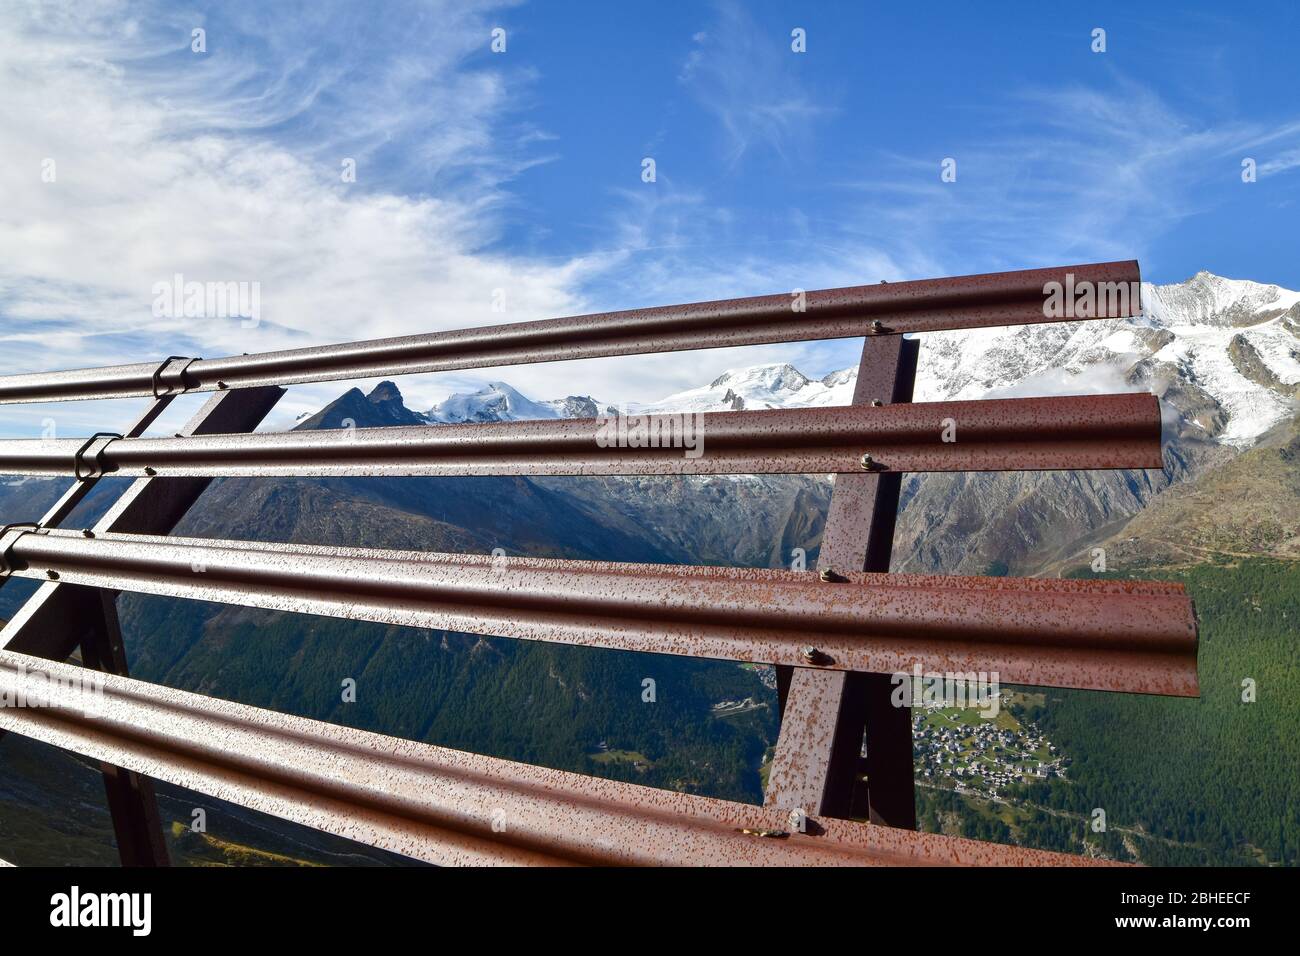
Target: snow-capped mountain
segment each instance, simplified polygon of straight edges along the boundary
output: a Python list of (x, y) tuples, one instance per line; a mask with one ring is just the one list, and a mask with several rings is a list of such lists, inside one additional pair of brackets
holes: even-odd
[[(1249, 281), (1226, 279), (1203, 272), (1181, 284), (1143, 286), (1144, 315), (1136, 318), (933, 333), (923, 336), (915, 399), (922, 401), (1151, 389), (1203, 436), (1237, 448), (1249, 446), (1263, 433), (1294, 414), (1300, 394), (1300, 293)], [(787, 363), (729, 370), (706, 386), (628, 408), (640, 412), (696, 411), (804, 407), (847, 404), (852, 396), (857, 368), (842, 369), (819, 379), (809, 379)]]
[[(1229, 461), (1294, 414), (1300, 399), (1300, 294), (1273, 286), (1201, 273), (1183, 283), (1143, 286), (1144, 315), (1131, 319), (1065, 323), (925, 334), (922, 339), (916, 396), (917, 401), (1148, 390), (1162, 397), (1167, 423), (1163, 470), (1109, 472), (940, 473), (906, 475), (894, 551), (895, 571), (1051, 573), (1064, 560), (1119, 530), (1170, 485), (1196, 480)], [(707, 554), (721, 563), (751, 559), (765, 545), (771, 566), (782, 566), (791, 548), (815, 543), (831, 486), (823, 476), (719, 476), (681, 479), (533, 479), (566, 500), (584, 502), (610, 520), (629, 520), (674, 542), (683, 554)], [(354, 389), (299, 427), (337, 427), (347, 419), (365, 425), (591, 417), (617, 410), (585, 396), (537, 402), (498, 381), (474, 393), (453, 395), (424, 414), (406, 410), (396, 386), (384, 382), (368, 396)], [(787, 363), (730, 369), (700, 387), (625, 407), (635, 413), (722, 411), (843, 405), (852, 400), (856, 367), (812, 379)], [(720, 508), (754, 534), (721, 555), (709, 552), (724, 536), (705, 516)]]
[(810, 379), (789, 364), (776, 363), (728, 370), (706, 386), (677, 393), (655, 402), (628, 404), (628, 412), (642, 413), (684, 412), (808, 407), (849, 404), (857, 369), (847, 369), (832, 373), (821, 379)]
[(1227, 279), (1202, 272), (1182, 283), (1163, 285), (1143, 284), (1144, 315), (1134, 318), (928, 334), (923, 339), (915, 400), (927, 401), (1037, 394), (1066, 394), (1139, 388), (1153, 391), (1205, 437), (1238, 448), (1249, 446), (1263, 433), (1294, 414), (1300, 387), (1300, 293), (1249, 281)]
[(474, 393), (456, 393), (431, 408), (425, 415), (431, 423), (439, 424), (565, 418), (595, 417), (603, 411), (590, 396), (569, 396), (565, 398), (539, 402), (529, 399), (505, 382), (492, 382)]
[[(923, 336), (915, 399), (927, 401), (1148, 389), (1159, 395), (1185, 428), (1218, 443), (1242, 449), (1294, 413), (1300, 394), (1300, 292), (1201, 272), (1183, 283), (1143, 286), (1144, 315), (1135, 318), (932, 333)], [(727, 370), (706, 385), (652, 401), (628, 402), (625, 409), (635, 413), (686, 412), (844, 405), (851, 401), (857, 368), (843, 369), (811, 379), (789, 364), (775, 363)], [(453, 395), (426, 413), (431, 423), (473, 422), (596, 416), (614, 409), (585, 395), (535, 402), (504, 382), (493, 382), (476, 392)]]

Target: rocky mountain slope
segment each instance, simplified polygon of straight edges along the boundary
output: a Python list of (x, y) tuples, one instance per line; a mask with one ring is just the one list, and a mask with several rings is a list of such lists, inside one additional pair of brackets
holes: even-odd
[[(1108, 565), (1119, 568), (1136, 567), (1186, 568), (1220, 558), (1260, 557), (1300, 561), (1300, 422), (1292, 418), (1262, 437), (1255, 447), (1195, 480), (1174, 486), (1133, 517), (1121, 531), (1099, 542), (1106, 551)], [(1089, 564), (1086, 555), (1074, 555), (1060, 563), (1067, 572)]]

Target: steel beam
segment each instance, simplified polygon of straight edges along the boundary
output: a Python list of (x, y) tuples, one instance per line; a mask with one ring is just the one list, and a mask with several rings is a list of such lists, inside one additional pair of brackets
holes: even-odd
[(1195, 694), (1196, 629), (1190, 601), (1180, 585), (1150, 582), (958, 577), (845, 573), (842, 582), (828, 583), (806, 572), (481, 556), (97, 533), (92, 539), (68, 531), (33, 532), (17, 528), (0, 538), (0, 556), (16, 575), (39, 580), (53, 573), (69, 584), (459, 632), (677, 655), (881, 673), (927, 669), (998, 672), (1006, 682), (1183, 695)]
[(1147, 393), (1125, 394), (774, 410), (447, 425), (152, 438), (37, 440), (0, 440), (0, 473), (29, 475), (98, 474), (165, 477), (411, 475), (640, 475), (901, 472), (1161, 468), (1159, 400)]
[[(830, 673), (803, 669), (780, 675), (778, 686), (784, 685), (781, 728), (765, 795), (765, 805), (839, 817), (867, 816), (871, 821), (909, 830), (915, 829), (910, 708), (890, 706), (892, 684), (888, 673), (859, 671)], [(837, 475), (819, 553), (818, 570), (839, 578), (846, 571), (888, 572), (901, 482), (901, 474)], [(918, 351), (916, 340), (868, 339), (864, 345), (853, 401), (857, 406), (880, 400), (907, 409), (913, 391)], [(865, 805), (856, 801), (865, 788)]]
[(814, 818), (803, 832), (792, 832), (785, 814), (769, 809), (605, 780), (451, 750), (229, 702), (110, 675), (98, 687), (79, 684), (87, 671), (4, 651), (0, 653), (0, 700), (41, 699), (41, 706), (0, 707), (0, 727), (191, 790), (435, 864), (764, 866), (933, 865), (1091, 865), (1087, 858)]
[[(88, 667), (124, 676), (129, 672), (116, 614), (115, 591), (100, 591), (48, 580), (0, 632), (0, 647), (33, 653), (53, 660), (64, 660), (80, 645), (82, 658)], [(151, 781), (128, 769), (104, 761), (101, 768), (120, 858), (124, 866), (167, 866), (168, 854)], [(145, 478), (132, 483), (95, 527), (101, 532), (129, 530), (167, 534), (209, 484), (210, 478), (168, 479)], [(277, 387), (225, 392), (208, 400), (181, 431), (188, 436), (256, 428), (284, 392)], [(42, 522), (46, 527), (63, 522), (99, 479), (92, 474), (74, 484), (48, 512)], [(126, 434), (141, 435), (170, 403), (170, 396), (156, 399)]]
[[(0, 403), (134, 397), (267, 385), (280, 385), (696, 349), (1140, 315), (1139, 268), (1135, 260), (862, 286), (588, 315), (207, 360), (184, 358), (130, 365), (0, 377)], [(1052, 312), (1047, 287), (1054, 283), (1065, 287), (1065, 308)], [(1078, 308), (1070, 290), (1094, 289), (1091, 307)]]
[[(120, 859), (123, 866), (167, 866), (170, 862), (163, 829), (151, 780), (131, 770), (102, 761), (101, 770)], [(86, 668), (127, 677), (128, 667), (113, 595), (99, 591), (100, 612), (88, 634), (82, 639), (81, 656)]]
[[(39, 523), (44, 527), (58, 527), (97, 484), (103, 473), (78, 478), (46, 513)], [(164, 397), (152, 401), (144, 412), (122, 436), (132, 440), (142, 435), (171, 403), (172, 397)], [(0, 579), (1, 587), (4, 579)]]
[[(88, 619), (82, 615), (86, 608), (98, 607), (92, 596), (77, 593), (64, 583), (47, 582), (0, 631), (0, 647), (61, 661), (73, 652), (94, 623), (94, 613)], [(122, 532), (167, 535), (210, 483), (211, 478), (150, 478), (136, 479), (94, 526), (93, 533)], [(256, 429), (285, 390), (271, 387), (224, 392), (210, 398), (182, 429), (181, 435), (191, 436)]]

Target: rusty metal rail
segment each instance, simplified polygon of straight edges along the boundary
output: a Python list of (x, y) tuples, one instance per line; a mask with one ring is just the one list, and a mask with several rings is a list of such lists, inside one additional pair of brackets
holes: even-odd
[(1003, 682), (1185, 696), (1196, 694), (1196, 626), (1191, 606), (1180, 584), (851, 573), (838, 584), (801, 572), (460, 555), (110, 534), (88, 538), (71, 531), (34, 532), (19, 527), (0, 537), (0, 561), (17, 576), (104, 588), (401, 625), (635, 651), (866, 672), (994, 672)]
[(101, 687), (82, 685), (93, 671), (0, 651), (0, 694), (41, 703), (37, 706), (0, 708), (0, 727), (155, 778), (387, 850), (442, 865), (683, 865), (687, 866), (1006, 865), (1087, 865), (1085, 858), (868, 826), (826, 818), (809, 818), (798, 833), (786, 812), (610, 781), (446, 749), (105, 675)]
[[(56, 441), (0, 441), (0, 474), (69, 475), (77, 480), (39, 524), (0, 529), (0, 585), (11, 575), (45, 582), (0, 634), (0, 693), (49, 696), (40, 706), (0, 707), (0, 726), (101, 760), (123, 863), (160, 866), (168, 860), (148, 779), (154, 777), (386, 849), (438, 863), (867, 864), (952, 863), (1069, 864), (1090, 860), (914, 833), (910, 712), (889, 699), (892, 676), (963, 678), (987, 673), (1002, 682), (1187, 696), (1197, 694), (1195, 614), (1181, 586), (1171, 584), (886, 574), (903, 472), (1161, 467), (1159, 406), (1150, 394), (910, 404), (918, 343), (900, 333), (1136, 315), (1141, 311), (1136, 261), (858, 287), (594, 315), (211, 360), (171, 357), (159, 363), (0, 377), (0, 403), (151, 396), (154, 403), (126, 434)], [(131, 681), (112, 600), (122, 591), (573, 645), (775, 664), (782, 723), (764, 808), (610, 782), (414, 743)], [(817, 573), (549, 560), (166, 537), (214, 476), (683, 474), (836, 473)], [(251, 434), (288, 384), (584, 358), (857, 336), (866, 339), (852, 407), (714, 413), (668, 422), (637, 418)], [(79, 533), (55, 528), (106, 474), (138, 478), (95, 526)], [(219, 391), (175, 439), (138, 437), (175, 395)], [(79, 646), (86, 666), (104, 671), (104, 692), (89, 715), (68, 682), (94, 672), (59, 663)], [(1052, 283), (1096, 292), (1084, 314), (1046, 308)]]
[(607, 475), (907, 472), (1159, 468), (1161, 424), (1157, 398), (1147, 393), (709, 413), (687, 416), (648, 415), (552, 421), (537, 421), (172, 437), (0, 440), (0, 475), (223, 476), (462, 475)]
[[(1138, 315), (1139, 303), (1127, 290), (1141, 281), (1136, 260), (811, 291), (804, 294), (802, 311), (797, 295), (783, 294), (598, 314), (215, 359), (173, 358), (159, 362), (0, 377), (0, 404), (9, 403), (140, 397), (261, 385), (280, 385), (624, 355), (814, 340)], [(1050, 284), (1123, 290), (1123, 294), (1098, 296), (1094, 315), (1048, 315), (1046, 287)]]

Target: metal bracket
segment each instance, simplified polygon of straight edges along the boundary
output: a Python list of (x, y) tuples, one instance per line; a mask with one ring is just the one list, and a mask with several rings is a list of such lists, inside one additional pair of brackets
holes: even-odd
[(44, 530), (37, 522), (14, 522), (0, 526), (0, 579), (7, 578), (13, 570), (9, 560), (9, 552), (16, 540), (23, 534), (34, 532), (43, 533)]
[[(104, 473), (103, 469), (102, 454), (113, 441), (123, 439), (123, 434), (103, 431), (94, 433), (77, 451), (74, 455), (74, 480), (81, 481), (101, 477)], [(95, 442), (103, 437), (108, 439), (96, 452), (94, 458), (94, 469), (84, 475), (80, 472), (83, 457), (87, 451)]]
[(166, 358), (154, 371), (151, 378), (151, 390), (155, 399), (160, 399), (171, 393), (170, 389), (167, 393), (160, 394), (159, 389), (161, 384), (160, 377), (173, 361), (180, 360), (186, 363), (181, 369), (179, 374), (181, 386), (180, 393), (187, 391), (184, 380), (185, 373), (191, 364), (198, 360), (196, 357), (173, 355)]

